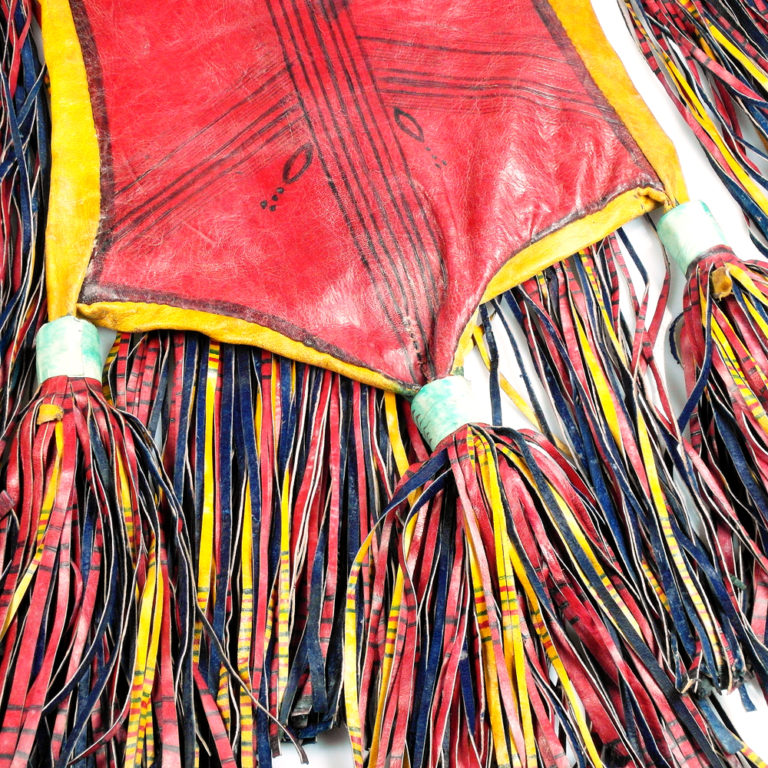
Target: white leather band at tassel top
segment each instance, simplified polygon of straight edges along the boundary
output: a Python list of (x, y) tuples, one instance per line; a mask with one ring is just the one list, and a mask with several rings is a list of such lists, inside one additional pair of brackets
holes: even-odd
[(478, 422), (476, 402), (469, 381), (461, 376), (451, 376), (438, 379), (423, 386), (412, 400), (411, 409), (414, 420), (420, 432), (433, 450), (443, 439), (464, 425)]
[(702, 201), (691, 201), (679, 205), (661, 217), (657, 226), (657, 231), (661, 241), (671, 260), (677, 264), (681, 271), (685, 274), (689, 266), (701, 255), (716, 246), (727, 244), (725, 237), (717, 222), (707, 206)]
[(38, 382), (42, 384), (45, 380), (58, 376), (73, 378), (85, 377), (100, 381), (102, 376), (102, 357), (97, 327), (90, 322), (70, 316), (66, 316), (43, 325), (36, 338), (36, 359)]

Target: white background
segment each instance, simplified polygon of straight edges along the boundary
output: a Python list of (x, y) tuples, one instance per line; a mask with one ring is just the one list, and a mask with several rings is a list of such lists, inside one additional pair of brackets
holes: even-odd
[[(607, 36), (622, 59), (638, 90), (676, 146), (691, 198), (703, 199), (716, 215), (731, 244), (744, 259), (759, 257), (748, 236), (741, 211), (711, 169), (703, 152), (659, 83), (648, 68), (643, 57), (626, 28), (617, 0), (593, 0), (593, 5)], [(768, 706), (759, 703), (757, 712), (744, 713), (736, 694), (729, 696), (726, 704), (741, 735), (764, 760), (768, 760)], [(311, 768), (346, 768), (352, 765), (352, 756), (344, 728), (322, 736), (318, 743), (306, 746)], [(664, 263), (658, 243), (642, 221), (628, 227), (631, 237), (649, 271), (652, 287), (658, 288), (664, 277)], [(663, 355), (669, 389), (674, 403), (679, 409), (684, 395), (680, 371), (665, 349), (659, 349), (658, 353)], [(476, 359), (467, 364), (467, 375), (474, 382), (478, 397), (486, 398), (488, 376)], [(679, 311), (682, 279), (679, 275), (673, 274), (667, 322)], [(289, 768), (300, 763), (294, 750), (286, 744), (283, 755), (275, 761), (276, 768)], [(510, 405), (505, 407), (504, 423), (516, 426), (528, 426)], [(751, 691), (753, 700), (758, 703), (759, 694)], [(489, 408), (484, 418), (491, 418)]]

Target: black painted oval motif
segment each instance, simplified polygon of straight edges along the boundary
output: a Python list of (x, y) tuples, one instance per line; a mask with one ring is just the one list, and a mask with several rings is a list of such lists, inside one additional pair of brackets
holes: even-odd
[(419, 124), (413, 116), (399, 108), (395, 106), (394, 113), (394, 117), (395, 121), (401, 130), (419, 142), (424, 142), (424, 137), (423, 130)]
[(312, 143), (306, 143), (299, 148), (286, 162), (283, 168), (282, 177), (285, 184), (291, 184), (297, 181), (305, 172), (309, 167), (312, 161), (314, 153), (314, 149)]

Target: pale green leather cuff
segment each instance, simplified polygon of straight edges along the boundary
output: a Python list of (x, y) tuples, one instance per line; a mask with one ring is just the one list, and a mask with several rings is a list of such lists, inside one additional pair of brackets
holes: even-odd
[(36, 361), (38, 381), (42, 384), (45, 380), (58, 376), (66, 376), (70, 378), (82, 377), (95, 379), (100, 381), (102, 377), (102, 357), (97, 326), (89, 322), (69, 315), (43, 325), (38, 333), (36, 340)]

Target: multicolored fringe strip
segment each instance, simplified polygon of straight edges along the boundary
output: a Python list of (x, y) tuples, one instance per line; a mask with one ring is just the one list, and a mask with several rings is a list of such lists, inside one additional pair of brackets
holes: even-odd
[[(117, 412), (104, 401), (98, 380), (58, 377), (47, 380), (29, 408), (12, 425), (4, 448), (0, 506), (0, 765), (13, 767), (82, 765), (87, 766), (148, 765), (179, 766), (195, 747), (192, 652), (194, 616), (191, 565), (186, 538), (151, 438), (135, 418)], [(197, 685), (198, 697), (205, 697), (204, 687)]]
[(32, 3), (27, 0), (4, 0), (0, 5), (1, 60), (0, 65), (0, 140), (2, 147), (0, 158), (0, 436), (17, 409), (32, 397), (34, 384), (34, 338), (46, 315), (42, 246), (49, 178), (49, 121), (45, 90), (44, 69), (35, 50), (34, 30), (39, 28), (33, 16)]
[[(684, 310), (676, 325), (672, 348), (683, 368), (690, 399), (680, 418), (681, 429), (690, 426), (691, 441), (720, 485), (729, 489), (745, 526), (764, 552), (768, 551), (768, 265), (761, 262), (741, 262), (726, 245), (710, 250), (690, 266), (684, 299)], [(753, 628), (762, 642), (768, 644), (768, 579), (762, 567), (744, 567), (742, 579), (748, 586), (753, 608)]]
[(764, 253), (768, 253), (768, 185), (765, 173), (765, 162), (768, 158), (768, 5), (762, 0), (623, 0), (630, 29), (634, 32), (649, 64), (702, 146), (722, 181), (742, 207), (754, 228), (753, 241)]
[(672, 678), (658, 663), (668, 652), (659, 642), (653, 616), (647, 617), (634, 574), (624, 566), (598, 501), (570, 464), (540, 435), (501, 428), (465, 426), (443, 441), (429, 460), (412, 470), (402, 482), (387, 513), (369, 535), (353, 565), (347, 601), (345, 687), (347, 719), (356, 765), (377, 768), (396, 766), (553, 766), (683, 766), (764, 765), (722, 722), (712, 702), (677, 692)]
[[(163, 459), (182, 507), (193, 544), (197, 603), (212, 627), (217, 643), (213, 644), (198, 622), (192, 643), (192, 668), (205, 682), (238, 766), (268, 766), (279, 749), (279, 729), (267, 712), (304, 740), (338, 723), (342, 678), (343, 616), (348, 572), (359, 549), (411, 461), (427, 454), (404, 401), (326, 371), (251, 348), (216, 343), (193, 333), (118, 335), (106, 364), (106, 390), (115, 403), (163, 437)], [(222, 651), (264, 709), (260, 712), (223, 664)]]
[[(665, 662), (680, 691), (694, 690), (704, 695), (713, 688), (728, 691), (753, 671), (766, 689), (768, 662), (765, 635), (766, 602), (751, 585), (764, 583), (768, 569), (763, 538), (755, 535), (755, 520), (742, 515), (743, 504), (723, 477), (711, 471), (676, 426), (653, 353), (667, 297), (666, 282), (654, 309), (647, 290), (637, 296), (616, 236), (611, 236), (599, 247), (578, 255), (509, 292), (496, 307), (514, 345), (515, 336), (507, 314), (512, 314), (525, 330), (535, 370), (548, 393), (570, 451), (599, 501), (610, 542), (624, 573), (629, 574)], [(621, 291), (628, 292), (633, 315), (618, 305)], [(644, 279), (644, 269), (630, 247), (634, 267)], [(535, 403), (536, 391), (528, 371), (528, 390)], [(492, 339), (492, 327), (486, 322), (486, 338)]]

